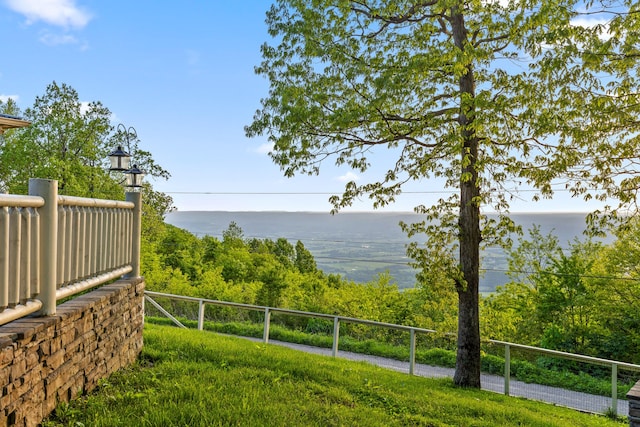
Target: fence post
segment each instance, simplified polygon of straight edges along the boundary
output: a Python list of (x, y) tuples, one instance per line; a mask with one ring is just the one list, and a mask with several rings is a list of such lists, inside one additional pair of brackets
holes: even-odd
[(41, 234), (41, 239), (39, 260), (33, 260), (39, 263), (41, 284), (39, 298), (42, 303), (42, 308), (39, 313), (42, 315), (55, 315), (56, 311), (56, 290), (57, 268), (57, 249), (58, 215), (58, 184), (56, 180), (44, 179), (32, 179), (29, 180), (29, 195), (38, 196), (44, 198), (44, 206), (40, 208)]
[(332, 357), (336, 357), (338, 353), (339, 331), (339, 319), (338, 317), (334, 317), (334, 327), (333, 336)]
[(611, 386), (612, 393), (611, 397), (612, 397), (611, 409), (613, 415), (617, 415), (618, 411), (617, 410), (617, 373), (618, 371), (617, 366), (614, 362), (612, 365), (612, 373), (611, 377), (612, 381), (612, 388)]
[(140, 256), (141, 234), (141, 214), (142, 192), (126, 192), (125, 197), (126, 197), (126, 201), (133, 202), (135, 206), (133, 212), (132, 237), (131, 259), (132, 271), (125, 277), (140, 277)]
[(205, 306), (203, 299), (199, 300), (199, 306), (198, 325), (198, 330), (203, 330), (205, 307)]
[(266, 345), (267, 344), (269, 339), (270, 319), (271, 314), (269, 308), (265, 306), (264, 330), (263, 333), (263, 341)]
[(410, 331), (410, 357), (409, 374), (412, 375), (414, 374), (415, 362), (415, 350), (416, 346), (415, 329), (411, 328)]
[(510, 347), (507, 343), (505, 346), (505, 356), (504, 379), (504, 394), (509, 397), (510, 389), (509, 391), (510, 385)]

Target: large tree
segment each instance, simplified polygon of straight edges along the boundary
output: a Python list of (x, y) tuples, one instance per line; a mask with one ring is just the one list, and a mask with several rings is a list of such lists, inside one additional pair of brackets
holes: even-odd
[[(445, 269), (457, 292), (459, 302), (457, 363), (454, 382), (460, 386), (480, 387), (479, 277), (481, 244), (500, 242), (513, 225), (508, 218), (509, 204), (520, 188), (535, 189), (534, 199), (551, 196), (559, 179), (573, 195), (590, 196), (587, 180), (594, 177), (584, 158), (594, 152), (599, 138), (589, 137), (582, 110), (591, 107), (595, 96), (604, 93), (603, 85), (578, 58), (583, 48), (598, 39), (601, 28), (571, 25), (577, 9), (574, 0), (510, 1), (473, 0), (280, 0), (267, 12), (268, 31), (275, 41), (262, 47), (263, 62), (255, 70), (269, 79), (271, 89), (245, 132), (251, 137), (266, 134), (273, 143), (272, 157), (288, 177), (297, 173), (316, 174), (326, 158), (362, 173), (392, 157), (385, 174), (363, 184), (348, 182), (342, 195), (330, 198), (336, 210), (351, 204), (353, 200), (367, 194), (376, 208), (393, 202), (405, 184), (415, 180), (432, 190), (431, 179), (453, 190), (451, 196), (429, 207), (417, 206), (416, 211), (425, 215), (425, 222), (404, 227), (411, 234), (426, 232), (426, 245), (410, 247), (410, 253), (427, 272)], [(501, 212), (500, 220), (491, 223), (481, 213), (481, 208)], [(390, 152), (381, 157), (381, 148)]]
[(22, 193), (26, 192), (29, 177), (38, 177), (58, 179), (60, 194), (83, 195), (107, 193), (113, 194), (118, 185), (107, 177), (106, 169), (99, 168), (108, 152), (106, 147), (111, 126), (109, 121), (111, 113), (99, 102), (93, 102), (83, 106), (76, 91), (66, 84), (59, 85), (54, 82), (48, 86), (44, 95), (37, 97), (32, 107), (27, 108), (22, 115), (31, 122), (30, 126), (16, 131), (5, 138), (5, 143), (0, 150), (0, 163), (2, 167), (0, 177), (3, 187), (13, 193)]

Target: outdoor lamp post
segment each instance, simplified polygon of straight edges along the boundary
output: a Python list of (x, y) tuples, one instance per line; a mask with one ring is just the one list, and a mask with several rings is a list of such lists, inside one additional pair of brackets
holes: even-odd
[(137, 138), (137, 131), (132, 127), (127, 128), (123, 125), (119, 124), (116, 130), (124, 132), (126, 140), (128, 152), (123, 150), (122, 146), (119, 146), (109, 154), (110, 166), (109, 170), (123, 174), (123, 178), (120, 182), (126, 187), (125, 197), (125, 201), (134, 203), (132, 230), (131, 230), (133, 238), (131, 248), (131, 263), (132, 271), (124, 277), (140, 277), (141, 272), (140, 267), (141, 226), (142, 196), (141, 190), (144, 173), (135, 163), (131, 166), (131, 149), (129, 135), (132, 134)]
[(142, 187), (142, 181), (145, 175), (143, 171), (141, 170), (134, 164), (132, 168), (125, 172), (126, 182), (126, 187), (130, 188), (134, 190)]
[(121, 127), (126, 137), (127, 146), (128, 152), (123, 150), (122, 146), (119, 146), (109, 154), (110, 164), (109, 171), (122, 172), (124, 176), (123, 182), (129, 191), (139, 191), (142, 187), (142, 180), (144, 176), (144, 172), (135, 165), (131, 166), (130, 144), (129, 135), (131, 132), (137, 138), (137, 131), (132, 127), (126, 128), (120, 123), (117, 128), (119, 132)]
[(110, 163), (111, 165), (109, 170), (122, 172), (126, 171), (130, 169), (130, 154), (122, 150), (122, 146), (118, 146), (116, 150), (112, 151), (109, 155)]

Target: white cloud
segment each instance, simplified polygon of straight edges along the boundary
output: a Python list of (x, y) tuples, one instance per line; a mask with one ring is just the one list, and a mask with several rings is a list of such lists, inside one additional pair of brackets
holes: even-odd
[(337, 180), (338, 180), (342, 182), (357, 181), (361, 178), (359, 176), (352, 172), (347, 172), (346, 174), (338, 177)]
[(266, 154), (270, 153), (273, 149), (273, 143), (271, 143), (267, 142), (262, 144), (255, 149), (255, 152), (259, 154)]
[(601, 18), (596, 18), (582, 16), (571, 20), (571, 25), (584, 28), (593, 29), (597, 26), (601, 26), (601, 34), (598, 36), (603, 40), (608, 40), (611, 36), (609, 29), (608, 20)]
[(603, 19), (598, 19), (590, 18), (583, 16), (580, 17), (572, 19), (571, 23), (575, 26), (579, 26), (587, 28), (592, 28), (596, 26), (597, 25), (606, 25), (607, 21)]
[(17, 95), (4, 95), (0, 94), (0, 102), (5, 103), (10, 99), (11, 99), (16, 102), (19, 100), (19, 96)]
[(31, 24), (38, 21), (42, 21), (52, 25), (68, 28), (82, 28), (86, 26), (92, 17), (90, 13), (76, 5), (76, 0), (3, 0), (7, 7), (14, 11), (23, 15), (27, 18), (27, 23)]
[(514, 7), (519, 5), (521, 1), (517, 0), (482, 0), (482, 4), (487, 5), (496, 4), (505, 9), (513, 6)]

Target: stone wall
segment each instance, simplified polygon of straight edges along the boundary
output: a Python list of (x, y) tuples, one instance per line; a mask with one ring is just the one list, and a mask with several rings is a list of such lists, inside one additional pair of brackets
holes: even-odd
[(117, 281), (59, 305), (55, 316), (24, 318), (0, 327), (0, 426), (35, 426), (54, 410), (58, 402), (67, 402), (81, 394), (93, 390), (101, 379), (107, 377), (115, 371), (134, 362), (142, 348), (144, 280), (140, 279)]

